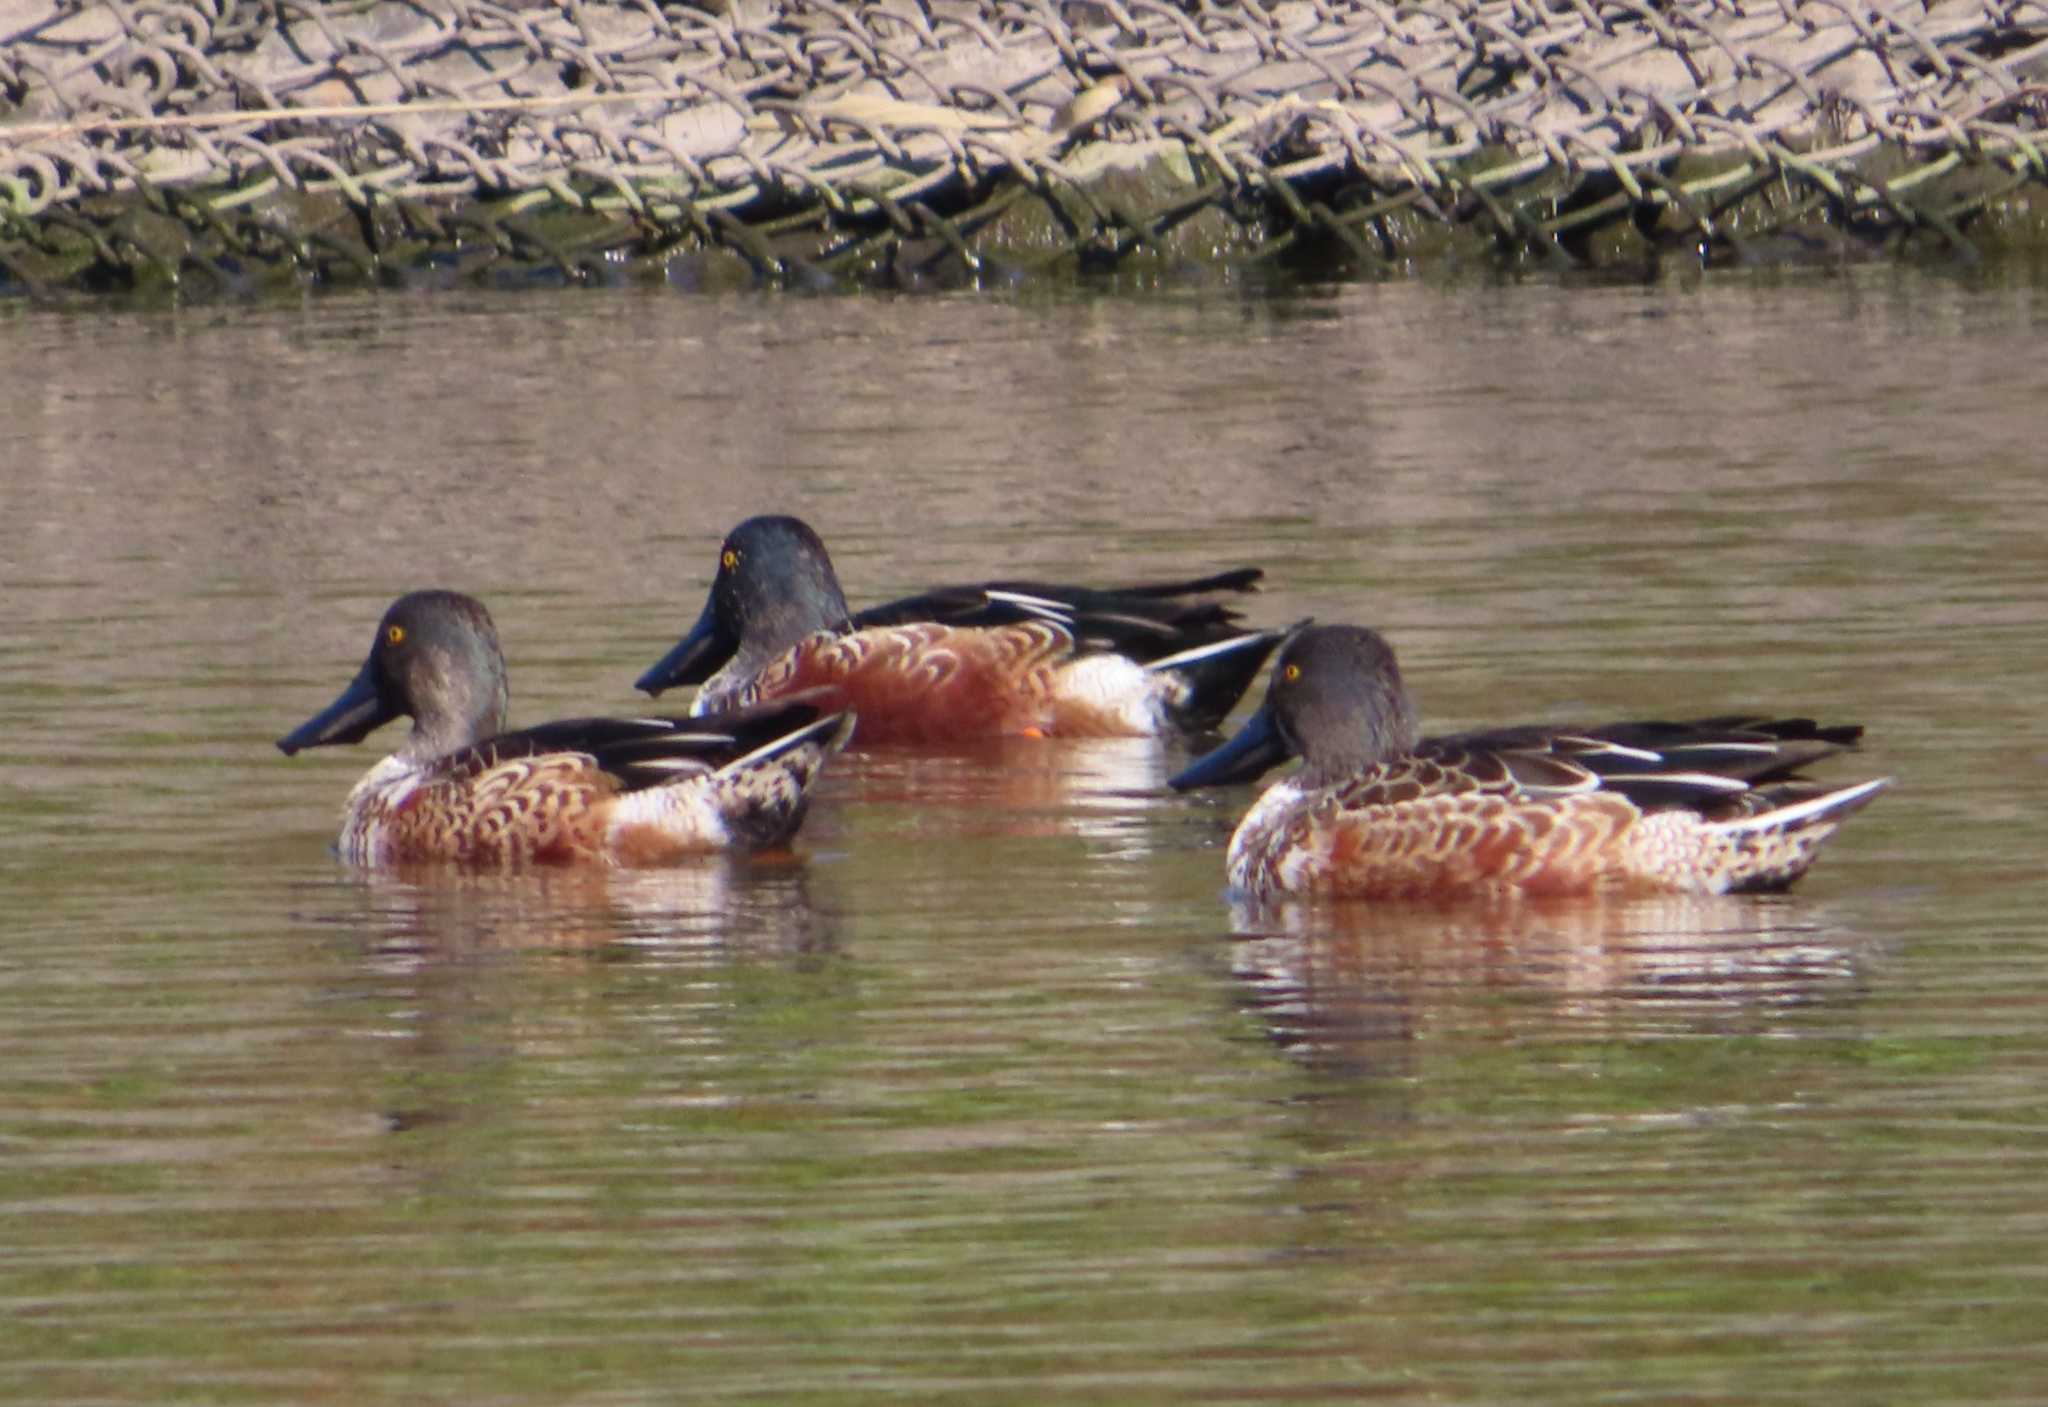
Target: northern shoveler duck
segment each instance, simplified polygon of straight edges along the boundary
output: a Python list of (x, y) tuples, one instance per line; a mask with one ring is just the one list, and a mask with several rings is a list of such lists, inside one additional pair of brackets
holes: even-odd
[(1251, 780), (1294, 755), (1303, 758), (1302, 770), (1268, 788), (1231, 837), (1226, 868), (1231, 887), (1258, 898), (1281, 893), (1381, 899), (1477, 894), (1547, 896), (1605, 891), (1722, 893), (1784, 890), (1801, 876), (1842, 821), (1890, 783), (1886, 778), (1831, 788), (1798, 775), (1803, 767), (1854, 746), (1863, 729), (1796, 719), (1725, 717), (1679, 723), (1631, 722), (1582, 729), (1523, 727), (1422, 739), (1391, 646), (1370, 629), (1331, 625), (1300, 630), (1280, 650), (1264, 702), (1235, 737), (1170, 780), (1176, 790)]
[(1204, 592), (1249, 590), (1260, 574), (1249, 568), (1195, 581), (1103, 590), (1057, 588), (1022, 582), (944, 588), (855, 615), (850, 612), (826, 549), (814, 530), (792, 516), (763, 516), (744, 521), (725, 538), (707, 604), (692, 630), (636, 684), (652, 695), (682, 683), (701, 682), (692, 712), (714, 711), (804, 693), (859, 714), (861, 741), (953, 741), (1003, 735), (1129, 736), (1214, 729), (1248, 688), (1283, 632), (1243, 630), (1233, 612), (1215, 602), (1184, 599)]
[(845, 743), (852, 717), (804, 701), (707, 720), (581, 718), (504, 732), (509, 696), (504, 660), (491, 618), (481, 603), (457, 592), (423, 591), (402, 596), (384, 614), (368, 657), (353, 681), (331, 705), (277, 743), (286, 756), (314, 746), (357, 742), (388, 721), (409, 715), (415, 724), (405, 745), (371, 769), (350, 791), (337, 844), (343, 858), (359, 865), (442, 859), (491, 864), (526, 862), (645, 864), (731, 847), (760, 848), (785, 844), (802, 822), (808, 789), (827, 757)]

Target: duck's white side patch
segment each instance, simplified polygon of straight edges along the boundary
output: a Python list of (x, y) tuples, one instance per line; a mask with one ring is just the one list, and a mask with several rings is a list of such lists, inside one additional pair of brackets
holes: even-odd
[(1132, 735), (1149, 735), (1162, 729), (1167, 718), (1158, 678), (1132, 659), (1111, 652), (1079, 656), (1059, 669), (1054, 683), (1058, 701), (1084, 708)]
[(621, 845), (621, 832), (646, 826), (681, 850), (724, 849), (733, 839), (717, 805), (717, 794), (710, 775), (684, 781), (656, 786), (619, 796), (612, 804), (607, 827), (607, 851), (616, 851)]

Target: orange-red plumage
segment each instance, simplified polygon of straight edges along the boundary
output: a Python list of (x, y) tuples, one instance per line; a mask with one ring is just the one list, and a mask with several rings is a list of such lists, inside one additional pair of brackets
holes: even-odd
[(696, 711), (803, 694), (858, 712), (863, 743), (960, 741), (996, 736), (1145, 736), (1170, 729), (1214, 726), (1241, 695), (1280, 636), (1275, 632), (1246, 631), (1220, 606), (1177, 599), (1209, 590), (1247, 590), (1259, 573), (1249, 569), (1204, 579), (1106, 592), (1030, 586), (1030, 592), (1059, 592), (1059, 599), (992, 584), (988, 589), (948, 588), (851, 616), (822, 541), (796, 518), (748, 519), (726, 537), (705, 611), (686, 637), (638, 682), (652, 694), (680, 683), (700, 682)]

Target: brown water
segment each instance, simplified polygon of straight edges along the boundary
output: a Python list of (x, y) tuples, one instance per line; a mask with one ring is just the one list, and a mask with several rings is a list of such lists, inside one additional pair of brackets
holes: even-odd
[[(0, 305), (1, 570), (10, 621), (0, 634), (0, 1398), (43, 1403), (216, 1402), (2038, 1402), (2048, 1398), (2048, 924), (2041, 915), (2048, 286), (2010, 272), (1957, 281), (1885, 270), (1621, 287), (1470, 283), (1276, 291), (1226, 286), (1055, 299), (699, 298), (642, 292), (392, 295), (152, 311)], [(1787, 899), (1232, 914), (1221, 893), (1221, 848), (1246, 794), (1166, 796), (1177, 745), (1048, 744), (848, 757), (831, 773), (796, 859), (631, 875), (362, 875), (328, 857), (336, 809), (371, 747), (282, 759), (269, 744), (345, 682), (391, 595), (430, 583), (482, 594), (506, 638), (519, 720), (636, 706), (628, 683), (694, 617), (722, 529), (766, 508), (802, 512), (824, 532), (857, 601), (994, 572), (1103, 580), (1264, 563), (1260, 619), (1359, 619), (1391, 633), (1431, 726), (1777, 706), (1865, 720), (1870, 746), (1836, 773), (1899, 778)]]

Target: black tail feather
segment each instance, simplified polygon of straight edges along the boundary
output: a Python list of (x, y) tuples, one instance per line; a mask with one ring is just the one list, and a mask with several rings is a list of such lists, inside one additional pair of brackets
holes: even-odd
[(1258, 567), (1244, 567), (1189, 580), (1094, 588), (1020, 580), (995, 581), (942, 587), (859, 611), (850, 618), (856, 630), (928, 622), (964, 627), (995, 627), (1053, 616), (1066, 623), (1083, 646), (1115, 650), (1147, 663), (1184, 650), (1230, 638), (1243, 630), (1240, 613), (1220, 601), (1182, 598), (1254, 591), (1264, 572)]
[(1250, 687), (1288, 631), (1272, 630), (1242, 634), (1155, 660), (1149, 666), (1175, 675), (1186, 683), (1186, 695), (1171, 707), (1177, 724), (1188, 732), (1215, 732)]

